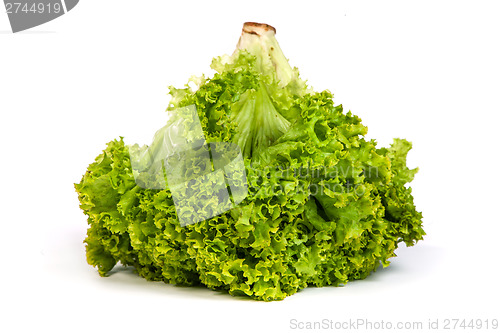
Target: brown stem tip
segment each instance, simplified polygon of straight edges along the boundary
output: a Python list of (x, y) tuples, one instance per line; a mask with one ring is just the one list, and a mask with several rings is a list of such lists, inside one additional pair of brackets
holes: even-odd
[(263, 23), (249, 22), (245, 22), (242, 29), (243, 33), (247, 33), (252, 34), (261, 35), (265, 32), (272, 31), (275, 35), (276, 31), (276, 30), (273, 26)]

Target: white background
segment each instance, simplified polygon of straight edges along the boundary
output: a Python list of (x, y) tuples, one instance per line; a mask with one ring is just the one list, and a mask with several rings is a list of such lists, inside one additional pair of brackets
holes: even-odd
[[(429, 320), (462, 319), (500, 319), (498, 272), (499, 260), (499, 181), (500, 3), (493, 1), (446, 2), (424, 1), (317, 2), (225, 1), (178, 1), (170, 5), (167, 1), (83, 0), (70, 12), (58, 19), (25, 32), (12, 35), (6, 13), (0, 13), (0, 256), (0, 302), (7, 307), (0, 311), (0, 332), (101, 332), (105, 330), (124, 332), (293, 332), (291, 321), (344, 321), (366, 319), (375, 322), (422, 321), (426, 329)], [(280, 302), (267, 303), (237, 298), (203, 288), (186, 288), (146, 281), (127, 270), (116, 269), (110, 277), (102, 278), (86, 262), (83, 242), (87, 226), (73, 187), (107, 142), (121, 135), (130, 140), (150, 126), (150, 133), (162, 126), (169, 85), (182, 86), (191, 75), (211, 74), (209, 67), (212, 57), (233, 52), (244, 21), (265, 22), (277, 27), (277, 38), (286, 56), (316, 90), (330, 89), (335, 95), (335, 103), (360, 116), (369, 129), (368, 136), (387, 146), (394, 137), (403, 137), (413, 142), (408, 164), (421, 168), (412, 185), (417, 207), (424, 215), (425, 240), (410, 248), (400, 248), (390, 267), (344, 287), (308, 288)]]

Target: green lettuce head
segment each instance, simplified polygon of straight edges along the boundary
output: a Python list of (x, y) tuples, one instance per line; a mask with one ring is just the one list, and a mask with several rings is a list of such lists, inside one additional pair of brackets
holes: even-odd
[[(407, 140), (397, 138), (389, 148), (377, 148), (375, 141), (363, 138), (368, 131), (359, 118), (333, 102), (333, 96), (329, 91), (315, 92), (299, 77), (298, 69), (290, 67), (275, 38), (275, 29), (265, 24), (245, 23), (236, 51), (232, 55), (215, 58), (211, 66), (217, 73), (211, 78), (200, 77), (189, 80), (197, 87), (169, 88), (172, 98), (168, 113), (185, 108), (196, 110), (210, 163), (200, 164), (200, 155), (189, 153), (173, 164), (167, 159), (160, 163), (159, 181), (166, 179), (162, 186), (151, 188), (137, 182), (138, 174), (148, 166), (156, 152), (169, 149), (165, 139), (175, 129), (170, 123), (158, 131), (152, 144), (146, 147), (127, 146), (122, 139), (111, 141), (75, 187), (90, 226), (86, 237), (87, 260), (104, 276), (118, 263), (135, 267), (139, 275), (147, 279), (182, 285), (203, 285), (216, 290), (224, 290), (233, 295), (244, 295), (259, 300), (280, 300), (308, 286), (335, 286), (366, 277), (380, 266), (387, 266), (400, 241), (409, 246), (423, 238), (422, 215), (415, 208), (409, 184), (418, 170), (406, 167), (406, 156), (412, 145)], [(216, 143), (234, 144), (238, 149), (231, 158), (217, 160)], [(198, 174), (185, 176), (195, 169), (202, 176), (222, 170), (224, 177), (201, 182)], [(209, 211), (210, 218), (190, 221), (190, 211)], [(193, 131), (186, 125), (180, 138), (193, 137)]]

